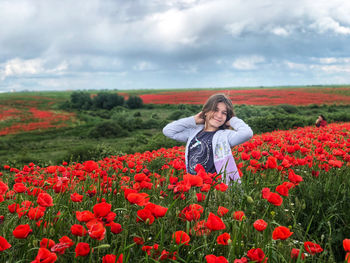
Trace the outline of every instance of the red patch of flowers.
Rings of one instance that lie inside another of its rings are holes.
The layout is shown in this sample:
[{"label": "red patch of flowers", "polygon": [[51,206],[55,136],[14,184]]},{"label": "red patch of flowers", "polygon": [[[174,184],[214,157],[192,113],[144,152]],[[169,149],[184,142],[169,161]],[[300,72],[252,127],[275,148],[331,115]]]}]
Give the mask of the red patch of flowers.
[{"label": "red patch of flowers", "polygon": [[[2,228],[0,239],[0,252],[4,251],[8,254],[0,254],[0,260],[20,249],[27,261],[46,262],[84,260],[90,259],[94,262],[122,262],[126,258],[133,262],[142,262],[147,258],[157,261],[186,261],[187,257],[203,262],[267,262],[272,245],[274,250],[283,249],[272,256],[283,255],[283,259],[303,257],[305,252],[314,257],[325,255],[326,246],[316,241],[300,240],[301,229],[308,226],[289,227],[281,218],[288,218],[294,213],[285,211],[295,191],[303,183],[306,176],[318,180],[316,176],[323,176],[328,172],[331,176],[334,169],[346,169],[350,164],[350,123],[339,123],[322,128],[308,127],[256,135],[248,142],[232,149],[243,179],[251,180],[250,189],[241,195],[247,202],[232,203],[231,197],[239,193],[231,191],[231,187],[223,183],[220,176],[205,172],[201,167],[197,167],[197,175],[188,175],[184,168],[184,146],[119,156],[113,156],[97,161],[40,167],[32,163],[20,169],[4,165],[0,182],[0,224]],[[342,244],[346,253],[350,252],[350,241],[346,238]],[[236,249],[234,261],[228,257],[232,248]],[[272,175],[274,179],[267,183],[264,178]],[[260,209],[249,209],[257,203],[261,205]],[[255,193],[254,200],[247,195]],[[294,241],[300,244],[296,249]],[[151,169],[151,164],[159,166]],[[279,212],[279,217],[272,216]],[[265,209],[271,209],[265,214]]]},{"label": "red patch of flowers", "polygon": [[204,104],[208,97],[216,93],[224,93],[232,100],[234,104],[261,105],[272,105],[287,104],[298,105],[321,104],[332,104],[336,103],[345,104],[350,104],[350,96],[333,93],[329,93],[329,90],[324,88],[315,89],[309,88],[297,88],[275,89],[269,89],[266,88],[262,89],[252,89],[240,90],[242,89],[216,90],[180,91],[163,92],[139,95],[145,104]]}]

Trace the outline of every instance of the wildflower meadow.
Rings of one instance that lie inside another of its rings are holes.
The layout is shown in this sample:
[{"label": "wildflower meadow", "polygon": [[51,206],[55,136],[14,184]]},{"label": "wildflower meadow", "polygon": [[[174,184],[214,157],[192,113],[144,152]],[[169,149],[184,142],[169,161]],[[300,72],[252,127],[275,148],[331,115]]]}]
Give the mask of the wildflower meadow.
[{"label": "wildflower meadow", "polygon": [[20,167],[2,166],[0,171],[0,262],[194,262],[228,262],[232,263],[253,262],[350,262],[350,206],[348,189],[350,182],[349,172],[350,160],[350,123],[333,123],[324,128],[306,127],[255,135],[250,141],[232,149],[243,183],[227,185],[223,183],[221,174],[208,174],[198,165],[196,176],[185,173],[184,146],[109,157],[97,161],[71,162],[41,167],[33,163]]},{"label": "wildflower meadow", "polygon": [[213,90],[214,89],[197,91],[170,91],[154,92],[147,94],[141,94],[140,96],[145,103],[164,104],[203,104],[209,96],[215,93],[220,92],[224,93],[231,98],[234,104],[259,105],[279,105],[287,102],[291,105],[330,104],[350,104],[350,88],[346,86],[344,87],[325,87],[311,88],[313,87],[283,88],[276,89],[266,88],[237,89]]}]

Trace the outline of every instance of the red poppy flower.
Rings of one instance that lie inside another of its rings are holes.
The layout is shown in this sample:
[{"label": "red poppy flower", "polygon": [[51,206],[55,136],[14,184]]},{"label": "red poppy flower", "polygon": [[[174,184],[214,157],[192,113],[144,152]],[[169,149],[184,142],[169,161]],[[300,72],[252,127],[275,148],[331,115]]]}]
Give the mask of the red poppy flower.
[{"label": "red poppy flower", "polygon": [[277,168],[277,160],[274,156],[270,156],[267,158],[266,165],[265,163],[266,168],[273,169]]},{"label": "red poppy flower", "polygon": [[71,200],[74,202],[82,202],[83,198],[83,195],[77,194],[78,193],[74,193],[70,195]]},{"label": "red poppy flower", "polygon": [[49,249],[55,245],[55,241],[47,238],[43,238],[40,243],[40,247],[43,248],[47,248]]},{"label": "red poppy flower", "polygon": [[211,185],[206,183],[205,185],[204,183],[200,190],[202,192],[209,192],[209,191],[211,187]]},{"label": "red poppy flower", "polygon": [[295,173],[292,169],[289,169],[289,171],[288,180],[297,185],[302,181],[303,181],[303,178],[300,176],[296,174]]},{"label": "red poppy flower", "polygon": [[58,243],[51,247],[51,251],[59,254],[64,254],[66,249],[70,247],[72,245],[67,244],[69,243],[65,243],[59,242],[61,243]]},{"label": "red poppy flower", "polygon": [[99,204],[94,205],[93,210],[95,218],[104,217],[111,211],[111,204],[103,202],[101,203],[97,203]]},{"label": "red poppy flower", "polygon": [[260,263],[262,263],[260,262],[266,263],[268,258],[266,257],[264,253],[260,248],[255,248],[257,249],[251,249],[247,252],[247,256],[248,256],[250,260]]},{"label": "red poppy flower", "polygon": [[279,194],[275,193],[270,193],[269,197],[268,197],[267,201],[276,206],[280,206],[282,204],[283,200],[281,196]]},{"label": "red poppy flower", "polygon": [[45,193],[40,193],[37,198],[37,203],[41,206],[45,207],[49,207],[53,206],[53,200],[51,196],[49,194]]},{"label": "red poppy flower", "polygon": [[65,236],[63,236],[63,237],[59,239],[60,243],[66,244],[70,247],[74,245],[74,243],[69,237]]},{"label": "red poppy flower", "polygon": [[0,180],[0,195],[1,195],[5,194],[8,189],[8,185],[3,182]]},{"label": "red poppy flower", "polygon": [[83,164],[84,166],[84,170],[89,173],[95,171],[93,170],[97,170],[99,168],[97,163],[91,160],[87,161],[86,160]]},{"label": "red poppy flower", "polygon": [[137,237],[137,236],[133,238],[133,240],[136,244],[141,245],[145,244],[144,243],[144,241],[142,237]]},{"label": "red poppy flower", "polygon": [[284,240],[290,237],[293,233],[294,232],[291,232],[289,228],[282,226],[280,226],[275,228],[272,234],[272,238],[275,240],[281,239],[279,240]]},{"label": "red poppy flower", "polygon": [[217,216],[210,212],[206,223],[206,227],[211,230],[214,231],[218,230],[222,230],[226,228],[226,227],[221,218]]},{"label": "red poppy flower", "polygon": [[88,243],[87,243],[82,242],[78,243],[75,249],[75,257],[81,256],[85,256],[89,254],[90,252],[90,247]]},{"label": "red poppy flower", "polygon": [[71,226],[71,233],[76,236],[86,236],[87,232],[87,231],[83,226],[78,224],[75,224]]},{"label": "red poppy flower", "polygon": [[282,184],[283,185],[278,185],[276,188],[276,193],[277,191],[280,195],[284,196],[288,196],[289,192],[288,194],[289,188],[288,190],[287,186]]},{"label": "red poppy flower", "polygon": [[227,213],[229,213],[227,212],[230,210],[225,207],[219,206],[218,209],[217,214],[221,217],[225,215]]},{"label": "red poppy flower", "polygon": [[147,204],[149,201],[149,195],[146,193],[131,193],[127,195],[127,199],[130,203],[140,205],[138,206],[143,206]]},{"label": "red poppy flower", "polygon": [[313,255],[317,253],[321,253],[323,250],[321,246],[316,243],[310,242],[311,241],[308,241],[304,242],[304,247],[307,252]]},{"label": "red poppy flower", "polygon": [[203,202],[204,201],[206,196],[202,193],[196,193],[197,201],[198,202]]},{"label": "red poppy flower", "polygon": [[244,212],[242,211],[235,211],[233,215],[233,217],[235,220],[242,221],[244,216],[245,216]]},{"label": "red poppy flower", "polygon": [[0,252],[10,248],[11,246],[12,245],[8,243],[8,242],[4,237],[0,236]]},{"label": "red poppy flower", "polygon": [[173,240],[175,240],[175,241],[179,246],[179,244],[190,245],[188,244],[190,240],[190,239],[189,235],[187,233],[183,231],[176,231],[172,236]]},{"label": "red poppy flower", "polygon": [[259,231],[264,231],[266,228],[268,224],[268,223],[263,220],[263,219],[259,219],[255,221],[253,225],[256,230]]},{"label": "red poppy flower", "polygon": [[137,211],[137,222],[139,222],[141,221],[149,224],[150,226],[154,221],[155,219],[150,210],[146,209],[142,209]]},{"label": "red poppy flower", "polygon": [[115,263],[116,259],[116,255],[110,254],[106,254],[108,255],[103,256],[102,261],[102,263]]},{"label": "red poppy flower", "polygon": [[202,206],[198,204],[191,204],[186,207],[180,212],[179,217],[184,220],[190,221],[199,220],[201,215],[202,214],[204,210]]},{"label": "red poppy flower", "polygon": [[348,263],[350,263],[350,252],[348,252],[347,254],[346,252],[345,261]]},{"label": "red poppy flower", "polygon": [[33,220],[37,220],[36,221],[40,219],[40,218],[44,216],[44,211],[39,207],[35,207],[37,208],[30,208],[30,210],[29,210],[27,215],[29,219]]},{"label": "red poppy flower", "polygon": [[224,192],[228,189],[228,185],[224,183],[221,183],[217,185],[216,184],[215,189],[219,191]]},{"label": "red poppy flower", "polygon": [[228,261],[225,257],[221,256],[218,256],[218,257],[214,255],[210,254],[212,255],[206,255],[205,258],[207,263],[228,263]]},{"label": "red poppy flower", "polygon": [[185,183],[186,184],[190,184],[192,188],[193,186],[197,187],[201,187],[203,185],[203,181],[202,177],[201,177],[197,175],[185,174],[183,177],[183,179]]},{"label": "red poppy flower", "polygon": [[104,239],[106,231],[106,230],[103,224],[102,223],[98,223],[91,226],[88,231],[90,237],[94,239],[100,240]]},{"label": "red poppy flower", "polygon": [[22,183],[15,183],[13,186],[13,190],[17,193],[22,193],[26,191],[27,190],[26,186]]},{"label": "red poppy flower", "polygon": [[240,258],[242,259],[235,259],[233,263],[248,263],[248,259],[245,257]]},{"label": "red poppy flower", "polygon": [[267,199],[268,199],[271,193],[270,189],[266,187],[267,188],[263,188],[262,191],[262,198]]},{"label": "red poppy flower", "polygon": [[344,239],[343,242],[343,247],[346,252],[349,252],[350,250],[350,239]]},{"label": "red poppy flower", "polygon": [[34,261],[31,262],[34,263],[44,263],[42,262],[48,263],[52,263],[56,261],[57,260],[57,256],[56,254],[49,251],[48,249],[44,248],[39,248],[38,253]]},{"label": "red poppy flower", "polygon": [[10,213],[15,213],[18,208],[19,208],[19,204],[13,203],[15,204],[8,205],[8,209]]},{"label": "red poppy flower", "polygon": [[217,237],[217,243],[221,245],[228,245],[231,237],[230,238],[230,234],[225,232],[225,233],[222,234]]},{"label": "red poppy flower", "polygon": [[25,239],[32,231],[32,230],[29,225],[30,224],[23,224],[25,225],[20,225],[16,227],[13,231],[13,236],[16,238],[21,239]]},{"label": "red poppy flower", "polygon": [[111,222],[106,226],[110,226],[111,232],[115,234],[119,234],[123,230],[121,225],[119,223]]},{"label": "red poppy flower", "polygon": [[[300,249],[292,248],[291,253],[291,258],[296,259],[298,259],[300,251]],[[305,255],[303,252],[301,255],[301,259],[305,259]]]},{"label": "red poppy flower", "polygon": [[76,211],[76,217],[78,221],[83,222],[87,222],[95,218],[94,214],[92,212],[88,211],[84,211],[80,212],[81,211]]},{"label": "red poppy flower", "polygon": [[61,242],[57,244],[52,247],[51,246],[51,251],[60,254],[65,254],[63,253],[67,250],[66,249],[74,245],[74,243],[69,237],[65,236],[64,236],[58,240]]},{"label": "red poppy flower", "polygon": [[146,209],[150,210],[153,216],[155,216],[157,218],[164,217],[166,213],[168,210],[168,208],[160,206],[161,205],[152,204],[154,203],[150,203],[146,205],[145,208]]},{"label": "red poppy flower", "polygon": [[261,152],[259,151],[253,150],[251,153],[251,155],[254,159],[259,160],[261,157]]}]

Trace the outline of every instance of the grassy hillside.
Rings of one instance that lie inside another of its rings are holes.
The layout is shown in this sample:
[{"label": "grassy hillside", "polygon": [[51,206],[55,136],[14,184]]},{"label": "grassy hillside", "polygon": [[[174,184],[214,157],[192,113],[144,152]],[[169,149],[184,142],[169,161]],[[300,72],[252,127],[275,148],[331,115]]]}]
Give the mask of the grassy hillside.
[{"label": "grassy hillside", "polygon": [[[109,110],[101,109],[79,110],[68,107],[72,92],[26,92],[24,93],[10,93],[2,94],[0,98],[0,107],[3,111],[0,115],[0,132],[5,133],[0,138],[0,165],[8,164],[21,165],[33,162],[39,165],[58,164],[64,161],[81,161],[90,159],[97,160],[112,154],[141,152],[143,151],[175,146],[180,144],[163,136],[161,130],[169,122],[179,118],[193,115],[200,111],[202,105],[161,105],[147,104],[137,109],[130,109],[124,106],[119,106]],[[277,130],[313,125],[318,115],[322,114],[326,116],[328,122],[350,121],[350,105],[319,105],[297,106],[285,104],[277,106],[259,106],[235,105],[236,115],[246,121],[252,128],[256,134]]]}]

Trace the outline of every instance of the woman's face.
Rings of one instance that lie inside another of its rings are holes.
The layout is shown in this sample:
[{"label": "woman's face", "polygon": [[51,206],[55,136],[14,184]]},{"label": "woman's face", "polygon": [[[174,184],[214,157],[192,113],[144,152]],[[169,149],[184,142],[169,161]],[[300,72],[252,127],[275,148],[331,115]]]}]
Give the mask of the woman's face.
[{"label": "woman's face", "polygon": [[227,108],[225,104],[226,103],[220,102],[217,105],[216,110],[207,112],[205,118],[205,130],[208,131],[215,131],[219,129],[219,127],[226,123],[227,113]]}]

